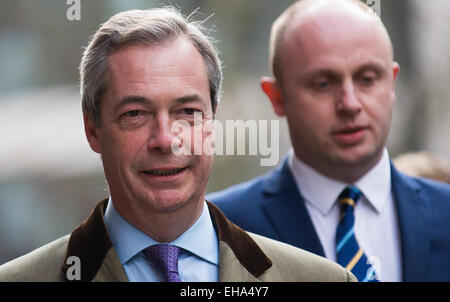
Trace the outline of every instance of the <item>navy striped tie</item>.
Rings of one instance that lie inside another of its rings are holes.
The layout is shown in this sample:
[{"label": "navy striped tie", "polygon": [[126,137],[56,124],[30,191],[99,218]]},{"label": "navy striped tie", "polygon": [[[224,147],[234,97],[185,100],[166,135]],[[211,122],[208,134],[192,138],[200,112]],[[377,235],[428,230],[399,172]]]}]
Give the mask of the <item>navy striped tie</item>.
[{"label": "navy striped tie", "polygon": [[360,282],[377,282],[376,278],[375,271],[371,264],[369,264],[366,256],[358,244],[354,231],[354,221],[355,223],[354,210],[355,206],[362,193],[359,189],[354,186],[345,188],[338,198],[341,210],[341,218],[336,231],[336,240],[337,262],[348,270],[351,271]]}]

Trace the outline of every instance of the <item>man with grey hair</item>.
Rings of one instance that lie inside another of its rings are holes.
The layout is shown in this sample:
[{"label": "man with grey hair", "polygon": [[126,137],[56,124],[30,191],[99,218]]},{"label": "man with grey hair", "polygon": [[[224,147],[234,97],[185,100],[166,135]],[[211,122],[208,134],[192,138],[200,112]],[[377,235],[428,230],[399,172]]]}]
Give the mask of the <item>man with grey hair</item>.
[{"label": "man with grey hair", "polygon": [[178,141],[177,147],[192,150],[199,146],[212,145],[210,131],[205,127],[195,127],[198,122],[203,124],[212,120],[219,100],[222,75],[220,62],[209,37],[203,33],[198,23],[190,22],[174,9],[164,9],[126,11],[111,17],[96,33],[84,53],[80,67],[82,103],[86,136],[93,151],[100,154],[111,197],[98,203],[88,218],[70,234],[0,267],[0,281],[167,281],[171,282],[188,281],[355,281],[354,276],[338,265],[326,259],[288,245],[246,232],[233,224],[214,205],[204,200],[205,192],[214,157],[206,152],[200,155],[175,155],[172,150],[175,134],[172,130],[174,124],[181,121],[192,135],[192,141]]},{"label": "man with grey hair", "polygon": [[390,160],[386,146],[395,99],[395,81],[400,67],[393,59],[393,47],[386,29],[380,19],[369,7],[357,0],[302,0],[294,3],[273,24],[270,42],[270,66],[273,76],[261,78],[261,87],[270,100],[276,114],[287,118],[293,149],[279,168],[266,175],[206,197],[220,207],[230,220],[246,230],[294,245],[335,261],[352,272],[361,281],[450,281],[450,186],[424,179],[412,178],[398,171]]}]

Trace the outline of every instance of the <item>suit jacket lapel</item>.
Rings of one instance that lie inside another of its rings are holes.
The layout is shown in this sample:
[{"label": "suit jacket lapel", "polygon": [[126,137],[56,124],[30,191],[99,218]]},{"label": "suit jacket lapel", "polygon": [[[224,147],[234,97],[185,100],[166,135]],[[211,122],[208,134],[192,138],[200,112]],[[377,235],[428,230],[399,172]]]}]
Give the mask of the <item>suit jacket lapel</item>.
[{"label": "suit jacket lapel", "polygon": [[420,187],[408,177],[398,172],[391,162],[392,185],[394,198],[396,203],[401,238],[402,254],[403,280],[408,282],[426,280],[426,274],[428,266],[431,248],[431,211],[430,204],[421,193]]},{"label": "suit jacket lapel", "polygon": [[288,165],[287,157],[280,168],[274,171],[266,180],[263,187],[266,198],[262,205],[267,215],[272,222],[274,227],[277,230],[282,241],[301,248],[321,256],[325,256],[322,246],[313,225],[305,205],[304,200],[299,192],[295,181]]}]

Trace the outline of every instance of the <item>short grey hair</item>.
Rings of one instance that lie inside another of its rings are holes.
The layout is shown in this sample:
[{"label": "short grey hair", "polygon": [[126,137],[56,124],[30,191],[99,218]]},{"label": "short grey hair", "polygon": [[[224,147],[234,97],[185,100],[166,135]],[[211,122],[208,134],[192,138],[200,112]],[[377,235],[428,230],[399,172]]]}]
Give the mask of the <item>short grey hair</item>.
[{"label": "short grey hair", "polygon": [[176,9],[172,7],[144,10],[131,10],[118,13],[105,22],[92,37],[83,54],[80,66],[80,89],[83,113],[99,127],[102,125],[101,118],[101,99],[107,88],[109,77],[109,57],[112,52],[123,46],[135,43],[141,43],[145,45],[161,44],[169,40],[177,38],[182,35],[186,36],[193,44],[201,55],[205,63],[209,84],[212,110],[215,111],[220,100],[222,77],[222,66],[211,37],[207,35],[202,23],[197,21],[190,21],[191,16],[185,17]]}]

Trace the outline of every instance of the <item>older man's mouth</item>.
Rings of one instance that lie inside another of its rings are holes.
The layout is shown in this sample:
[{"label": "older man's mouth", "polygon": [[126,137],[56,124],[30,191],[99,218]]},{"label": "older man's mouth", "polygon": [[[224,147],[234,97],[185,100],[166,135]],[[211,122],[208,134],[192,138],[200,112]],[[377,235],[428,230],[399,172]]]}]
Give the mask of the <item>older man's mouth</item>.
[{"label": "older man's mouth", "polygon": [[176,175],[181,173],[188,168],[185,167],[183,168],[161,168],[144,171],[143,172],[144,174],[154,176],[171,176]]}]

